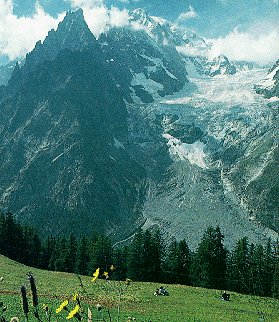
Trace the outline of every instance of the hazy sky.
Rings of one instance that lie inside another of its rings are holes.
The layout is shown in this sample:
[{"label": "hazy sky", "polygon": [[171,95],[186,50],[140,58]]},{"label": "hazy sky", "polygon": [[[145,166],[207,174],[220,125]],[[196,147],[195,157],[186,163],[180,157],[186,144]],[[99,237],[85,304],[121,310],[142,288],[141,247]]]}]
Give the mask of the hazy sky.
[{"label": "hazy sky", "polygon": [[88,24],[93,33],[98,36],[108,22],[114,25],[124,25],[128,17],[127,9],[131,9],[140,7],[146,9],[148,13],[166,18],[173,22],[194,30],[199,34],[213,41],[212,55],[223,53],[233,60],[248,60],[260,63],[272,63],[279,58],[279,0],[36,0],[0,0],[0,64],[10,60],[22,57],[33,48],[37,40],[43,40],[51,28],[56,28],[59,21],[63,19],[66,10],[82,7]]}]

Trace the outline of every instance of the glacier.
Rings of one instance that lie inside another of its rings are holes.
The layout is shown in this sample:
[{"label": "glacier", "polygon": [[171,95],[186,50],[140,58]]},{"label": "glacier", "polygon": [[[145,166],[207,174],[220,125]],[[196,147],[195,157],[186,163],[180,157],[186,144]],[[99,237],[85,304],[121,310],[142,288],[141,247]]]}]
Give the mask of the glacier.
[{"label": "glacier", "polygon": [[[264,242],[269,236],[273,239],[278,238],[278,233],[273,229],[262,225],[260,204],[261,194],[254,196],[260,200],[256,210],[253,206],[253,183],[262,177],[270,165],[275,156],[275,150],[278,145],[276,138],[276,128],[278,124],[278,120],[275,107],[277,103],[263,97],[255,92],[254,87],[266,74],[266,69],[243,70],[233,75],[222,75],[214,77],[189,78],[196,90],[189,92],[189,88],[185,88],[181,91],[173,95],[158,99],[149,105],[149,110],[155,114],[166,115],[168,120],[173,116],[173,122],[161,122],[164,129],[162,136],[169,154],[173,161],[165,173],[162,181],[150,184],[146,203],[144,208],[145,228],[156,225],[162,228],[169,237],[173,235],[179,238],[185,238],[191,247],[195,248],[205,229],[210,225],[214,226],[219,225],[226,236],[226,244],[231,245],[241,236],[247,235],[253,243]],[[178,124],[188,124],[203,131],[204,135],[190,144],[182,141],[181,137],[176,137],[168,132],[171,127]],[[278,221],[278,216],[274,215],[274,223]]]}]

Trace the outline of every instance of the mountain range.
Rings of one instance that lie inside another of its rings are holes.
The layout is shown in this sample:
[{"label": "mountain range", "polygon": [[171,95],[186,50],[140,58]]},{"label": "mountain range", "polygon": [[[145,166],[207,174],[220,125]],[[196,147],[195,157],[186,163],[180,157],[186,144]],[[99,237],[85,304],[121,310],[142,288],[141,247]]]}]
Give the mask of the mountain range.
[{"label": "mountain range", "polygon": [[[88,234],[93,230],[104,232],[115,241],[125,240],[140,227],[160,226],[168,237],[186,238],[192,247],[196,246],[198,238],[209,225],[220,225],[228,236],[228,243],[234,242],[239,236],[247,235],[256,242],[268,236],[276,237],[279,230],[276,170],[278,151],[274,137],[277,115],[273,105],[268,105],[261,116],[265,119],[261,126],[247,112],[253,104],[243,106],[234,104],[229,114],[227,107],[213,95],[209,100],[201,94],[208,84],[219,85],[240,76],[243,65],[232,64],[226,56],[220,56],[210,60],[206,55],[211,45],[205,39],[188,30],[181,31],[165,20],[150,16],[140,8],[130,13],[130,26],[111,28],[96,39],[87,26],[81,9],[67,14],[56,30],[51,30],[45,40],[39,42],[20,64],[16,63],[1,68],[0,107],[0,159],[0,204],[3,211],[11,211],[22,221],[37,226],[42,234],[55,235],[66,233]],[[277,89],[263,93],[268,97],[278,94],[278,80],[273,84]],[[181,100],[182,93],[188,95],[188,102]]]}]

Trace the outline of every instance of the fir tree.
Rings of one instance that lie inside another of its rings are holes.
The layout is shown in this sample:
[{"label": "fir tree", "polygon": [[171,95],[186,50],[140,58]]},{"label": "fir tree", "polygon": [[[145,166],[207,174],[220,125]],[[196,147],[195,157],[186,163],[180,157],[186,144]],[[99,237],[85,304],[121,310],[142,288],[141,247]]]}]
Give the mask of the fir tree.
[{"label": "fir tree", "polygon": [[143,245],[144,243],[143,234],[142,230],[139,230],[135,235],[128,249],[127,268],[127,276],[133,280],[142,281],[144,280],[144,269],[145,271],[144,262],[144,250]]},{"label": "fir tree", "polygon": [[98,267],[99,268],[103,271],[108,271],[109,268],[112,264],[112,256],[113,252],[111,243],[110,239],[104,236],[99,236],[96,241],[96,242],[91,245],[90,253],[91,255],[89,267],[90,273],[95,271]]},{"label": "fir tree", "polygon": [[238,241],[234,250],[232,254],[231,262],[230,271],[231,282],[230,283],[233,290],[242,293],[250,293],[249,280],[249,249],[248,238],[244,237]]},{"label": "fir tree", "polygon": [[225,289],[226,265],[227,252],[225,249],[223,243],[224,236],[221,234],[219,226],[215,230],[213,227],[209,227],[204,234],[201,242],[198,247],[197,253],[194,259],[195,261],[192,271],[192,275],[194,275],[195,282],[198,286],[210,288]]},{"label": "fir tree", "polygon": [[165,274],[166,282],[171,283],[182,284],[186,285],[190,283],[190,277],[189,279],[190,271],[190,251],[185,239],[178,243],[175,239],[169,246],[165,263]]},{"label": "fir tree", "polygon": [[90,273],[88,270],[89,268],[89,261],[90,259],[89,254],[88,239],[84,236],[83,235],[79,243],[77,252],[76,271],[76,273],[83,275],[86,275]]}]

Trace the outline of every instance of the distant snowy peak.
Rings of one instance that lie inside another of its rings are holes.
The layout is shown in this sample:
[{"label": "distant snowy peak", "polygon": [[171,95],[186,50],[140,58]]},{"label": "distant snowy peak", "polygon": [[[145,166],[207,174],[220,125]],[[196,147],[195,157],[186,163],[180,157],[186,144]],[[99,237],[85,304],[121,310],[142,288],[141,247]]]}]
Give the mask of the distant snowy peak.
[{"label": "distant snowy peak", "polygon": [[174,45],[172,33],[170,23],[166,20],[162,18],[158,17],[150,16],[148,14],[145,10],[139,8],[130,12],[130,23],[132,28],[137,29],[142,29],[146,31],[148,35],[152,38],[157,42],[161,44],[168,45]]},{"label": "distant snowy peak", "polygon": [[130,23],[132,28],[139,30],[143,30],[153,39],[159,44],[175,47],[176,51],[183,57],[189,76],[192,77],[203,75],[213,76],[220,75],[231,75],[236,73],[236,67],[230,63],[228,58],[222,54],[212,60],[208,60],[209,52],[211,48],[211,43],[204,38],[200,36],[192,30],[187,29],[183,29],[176,25],[166,20],[159,17],[149,16],[143,9],[137,9],[130,12]]},{"label": "distant snowy peak", "polygon": [[258,84],[255,87],[257,93],[263,94],[265,97],[270,98],[275,97],[279,97],[279,60],[277,60],[277,61],[272,68],[270,68],[268,73],[264,79]]},{"label": "distant snowy peak", "polygon": [[208,64],[209,69],[208,70],[208,74],[209,76],[226,75],[234,75],[236,72],[236,68],[229,60],[226,56],[222,55],[219,56],[215,58],[214,58],[212,62],[209,61]]}]

